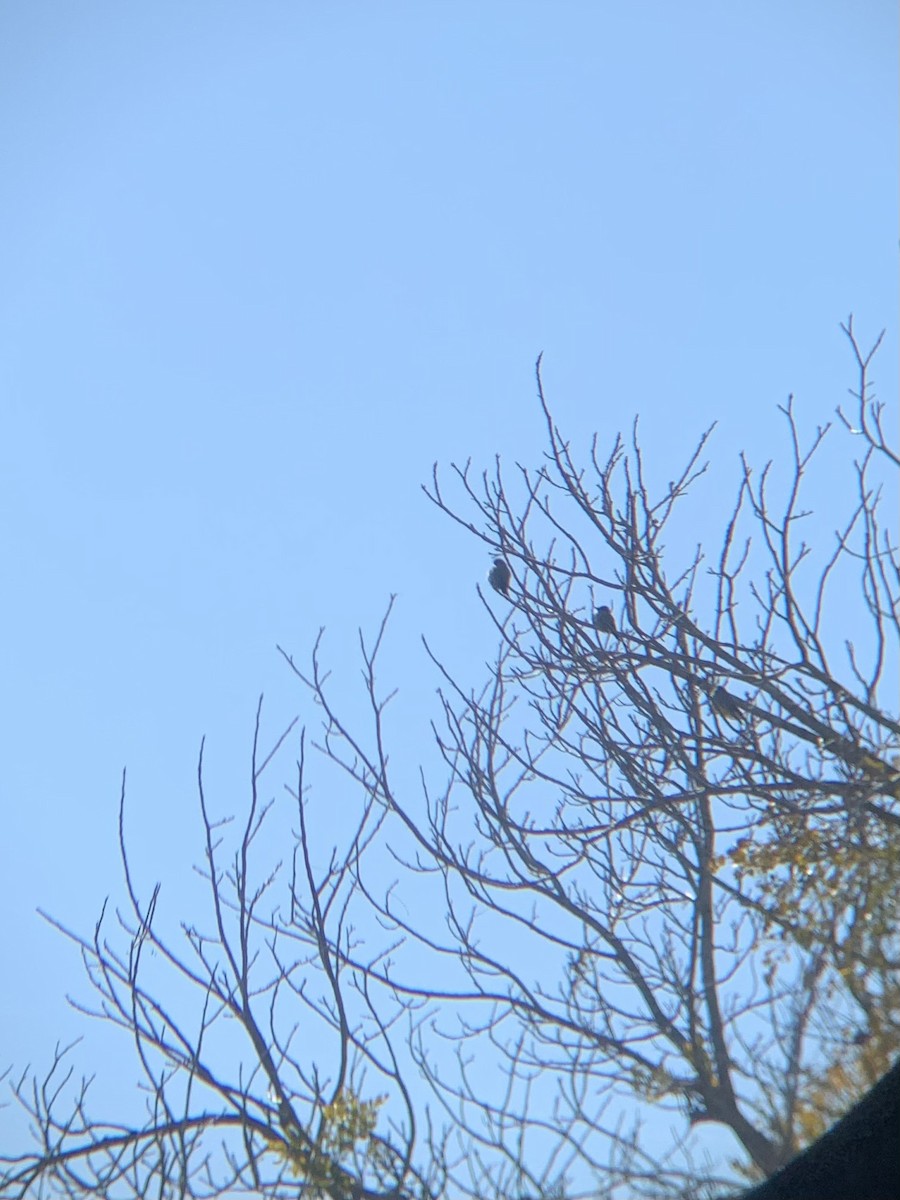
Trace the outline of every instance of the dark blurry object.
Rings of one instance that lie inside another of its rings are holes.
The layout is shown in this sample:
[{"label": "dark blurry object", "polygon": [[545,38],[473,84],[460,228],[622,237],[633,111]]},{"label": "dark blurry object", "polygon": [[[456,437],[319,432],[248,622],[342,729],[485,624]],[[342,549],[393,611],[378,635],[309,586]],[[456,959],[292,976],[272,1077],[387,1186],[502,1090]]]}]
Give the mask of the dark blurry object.
[{"label": "dark blurry object", "polygon": [[598,631],[614,635],[618,634],[614,617],[610,607],[604,605],[597,608],[594,613],[593,620],[593,625]]},{"label": "dark blurry object", "polygon": [[722,686],[718,686],[712,694],[711,701],[713,708],[725,717],[735,720],[741,719],[742,713],[740,704],[733,695]]},{"label": "dark blurry object", "polygon": [[768,1180],[740,1196],[740,1200],[900,1200],[900,1059],[888,1073],[831,1129]]},{"label": "dark blurry object", "polygon": [[509,567],[503,559],[499,557],[494,560],[494,564],[488,576],[488,581],[495,590],[504,596],[508,596],[508,590],[511,579],[511,573]]}]

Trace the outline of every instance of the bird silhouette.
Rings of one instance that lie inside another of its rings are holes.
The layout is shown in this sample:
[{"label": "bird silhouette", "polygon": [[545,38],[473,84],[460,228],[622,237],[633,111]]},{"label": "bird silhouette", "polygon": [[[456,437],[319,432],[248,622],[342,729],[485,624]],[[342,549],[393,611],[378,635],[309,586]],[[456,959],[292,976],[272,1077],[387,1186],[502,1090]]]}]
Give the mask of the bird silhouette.
[{"label": "bird silhouette", "polygon": [[494,564],[488,575],[488,582],[496,591],[504,596],[508,596],[508,590],[511,579],[511,572],[506,562],[500,556],[494,559]]},{"label": "bird silhouette", "polygon": [[618,634],[614,616],[609,606],[604,606],[599,607],[595,610],[592,623],[598,631],[614,635]]},{"label": "bird silhouette", "polygon": [[735,697],[721,685],[716,687],[711,698],[712,707],[726,718],[735,719],[741,719],[742,715],[741,705]]}]

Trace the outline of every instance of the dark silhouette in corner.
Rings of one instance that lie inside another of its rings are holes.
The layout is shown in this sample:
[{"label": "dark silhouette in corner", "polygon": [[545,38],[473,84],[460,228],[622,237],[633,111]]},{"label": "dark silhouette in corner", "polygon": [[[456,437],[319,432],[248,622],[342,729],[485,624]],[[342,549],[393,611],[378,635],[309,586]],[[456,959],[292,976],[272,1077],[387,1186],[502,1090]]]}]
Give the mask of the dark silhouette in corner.
[{"label": "dark silhouette in corner", "polygon": [[900,1059],[888,1073],[831,1129],[765,1182],[740,1195],[739,1200],[900,1200]]}]

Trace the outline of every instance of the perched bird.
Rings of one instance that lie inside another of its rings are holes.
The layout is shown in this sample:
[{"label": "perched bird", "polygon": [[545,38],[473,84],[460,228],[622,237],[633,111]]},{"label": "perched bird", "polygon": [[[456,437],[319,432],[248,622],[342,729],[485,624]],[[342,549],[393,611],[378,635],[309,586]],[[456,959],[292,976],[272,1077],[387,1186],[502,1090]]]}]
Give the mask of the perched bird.
[{"label": "perched bird", "polygon": [[742,715],[741,707],[737,699],[721,685],[716,687],[711,698],[712,707],[726,718],[735,719],[741,719]]},{"label": "perched bird", "polygon": [[285,1133],[294,1138],[300,1132],[300,1128],[291,1106],[287,1099],[282,1099],[279,1103],[278,1107],[279,1119]]},{"label": "perched bird", "polygon": [[494,561],[494,564],[488,575],[488,580],[490,584],[496,591],[504,596],[508,596],[508,590],[511,579],[511,571],[504,559],[498,556]]},{"label": "perched bird", "polygon": [[615,621],[611,608],[605,605],[597,608],[594,613],[593,620],[593,625],[598,631],[614,635],[618,634]]}]

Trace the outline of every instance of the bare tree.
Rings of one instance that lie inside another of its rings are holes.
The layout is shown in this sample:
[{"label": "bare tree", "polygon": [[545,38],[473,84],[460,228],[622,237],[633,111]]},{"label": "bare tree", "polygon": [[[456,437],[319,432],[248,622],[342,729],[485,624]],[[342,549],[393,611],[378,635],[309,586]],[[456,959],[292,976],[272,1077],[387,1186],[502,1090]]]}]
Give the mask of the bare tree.
[{"label": "bare tree", "polygon": [[[388,896],[381,913],[411,942],[427,946],[458,979],[443,1034],[462,1043],[452,1079],[432,1063],[436,1029],[417,1043],[417,1062],[453,1121],[486,1155],[471,1192],[550,1189],[586,1163],[608,1184],[685,1187],[678,1167],[667,1177],[636,1136],[601,1124],[617,1094],[677,1105],[687,1125],[710,1120],[729,1127],[746,1152],[750,1178],[777,1171],[809,1136],[809,1099],[823,1079],[822,1065],[852,1058],[857,1093],[883,1072],[899,1039],[898,946],[892,914],[897,877],[900,724],[880,694],[896,673],[898,573],[897,547],[879,523],[880,475],[898,466],[867,379],[873,351],[861,353],[850,323],[845,327],[859,370],[855,415],[841,422],[859,440],[851,512],[830,545],[802,538],[803,484],[831,427],[820,427],[805,447],[791,400],[784,408],[792,466],[783,501],[776,500],[768,465],[757,479],[746,460],[715,558],[698,551],[674,569],[666,549],[680,504],[704,473],[708,431],[678,477],[655,495],[636,434],[601,458],[598,440],[582,467],[554,421],[537,378],[549,447],[541,469],[474,476],[469,465],[453,469],[464,507],[452,506],[435,470],[429,498],[509,566],[512,581],[488,604],[502,647],[486,690],[471,693],[432,656],[445,681],[437,740],[447,766],[447,784],[408,801],[393,786],[373,655],[365,663],[374,729],[365,739],[343,721],[317,662],[303,678],[326,713],[326,752],[401,822],[408,848],[405,869],[436,874],[447,921],[443,937]],[[360,957],[353,965],[403,999],[423,996],[422,975],[380,972]],[[832,608],[845,604],[849,585],[855,638],[834,643]],[[552,1153],[524,1154],[524,1131],[556,1138]],[[486,1047],[496,1054],[493,1095],[484,1078]]]},{"label": "bare tree", "polygon": [[[655,1195],[712,1196],[728,1183],[722,1171],[691,1159],[693,1128],[711,1120],[735,1134],[748,1179],[772,1175],[810,1138],[839,1068],[849,1102],[883,1073],[899,1041],[898,940],[891,916],[900,841],[899,720],[882,693],[898,666],[898,548],[879,521],[880,488],[900,463],[882,431],[883,408],[870,392],[870,362],[846,324],[859,373],[853,412],[804,441],[790,400],[785,407],[791,471],[781,500],[767,466],[757,478],[745,460],[717,551],[674,561],[679,513],[703,482],[710,430],[675,480],[655,486],[636,432],[603,454],[597,438],[583,466],[553,420],[537,373],[548,451],[542,467],[476,476],[469,465],[452,469],[462,506],[451,504],[436,469],[429,498],[491,551],[493,592],[481,596],[501,644],[486,684],[472,691],[427,650],[443,682],[435,740],[444,767],[437,787],[424,768],[419,795],[396,787],[389,749],[398,742],[376,674],[389,611],[373,644],[360,639],[371,724],[362,730],[346,720],[322,662],[321,633],[307,669],[282,652],[325,716],[316,748],[353,781],[359,806],[344,848],[325,854],[310,835],[304,737],[291,794],[290,863],[270,862],[265,830],[284,808],[259,797],[260,777],[294,732],[288,728],[260,761],[258,714],[248,810],[232,851],[198,780],[206,838],[204,872],[210,895],[208,928],[184,921],[178,942],[160,932],[157,895],[138,897],[121,828],[129,908],[77,942],[100,998],[99,1015],[121,1026],[134,1040],[148,1101],[143,1121],[105,1125],[89,1114],[86,1086],[72,1094],[66,1055],[58,1055],[44,1081],[22,1076],[13,1087],[39,1138],[34,1152],[0,1161],[2,1196],[43,1189],[72,1194],[295,1195],[298,1187],[332,1197]],[[804,484],[827,437],[847,435],[858,445],[847,521],[834,539],[802,534]],[[637,1119],[661,1112],[681,1126],[668,1148]],[[853,605],[853,641],[836,636],[835,607]],[[150,954],[188,986],[163,994]],[[385,882],[386,848],[394,856],[396,883]]]},{"label": "bare tree", "polygon": [[[215,818],[205,793],[201,747],[197,785],[205,833],[204,874],[210,902],[205,924],[182,921],[178,938],[165,935],[157,912],[160,885],[142,902],[133,880],[125,834],[125,789],[123,776],[119,831],[128,905],[111,920],[105,908],[90,939],[53,922],[78,946],[100,1004],[84,1012],[120,1027],[135,1045],[145,1112],[133,1122],[99,1120],[91,1110],[88,1080],[74,1087],[68,1052],[57,1050],[47,1075],[13,1081],[13,1092],[31,1119],[39,1143],[33,1152],[0,1159],[0,1193],[4,1198],[49,1192],[75,1196],[297,1196],[298,1180],[314,1194],[350,1200],[431,1196],[439,1191],[440,1175],[419,1176],[411,1162],[416,1130],[412,1099],[399,1072],[389,1029],[380,1022],[362,988],[348,1005],[347,990],[356,986],[345,970],[355,939],[345,921],[355,859],[377,833],[381,816],[369,805],[350,836],[347,854],[316,871],[304,804],[305,741],[300,736],[296,786],[289,788],[298,825],[292,834],[282,831],[274,844],[290,846],[290,866],[272,861],[264,829],[273,816],[273,802],[260,797],[260,779],[297,724],[293,721],[263,758],[260,753],[262,699],[254,734],[249,804],[231,852],[225,846],[230,821]],[[380,1109],[390,1099],[392,1126],[384,1136],[376,1131]]]}]

